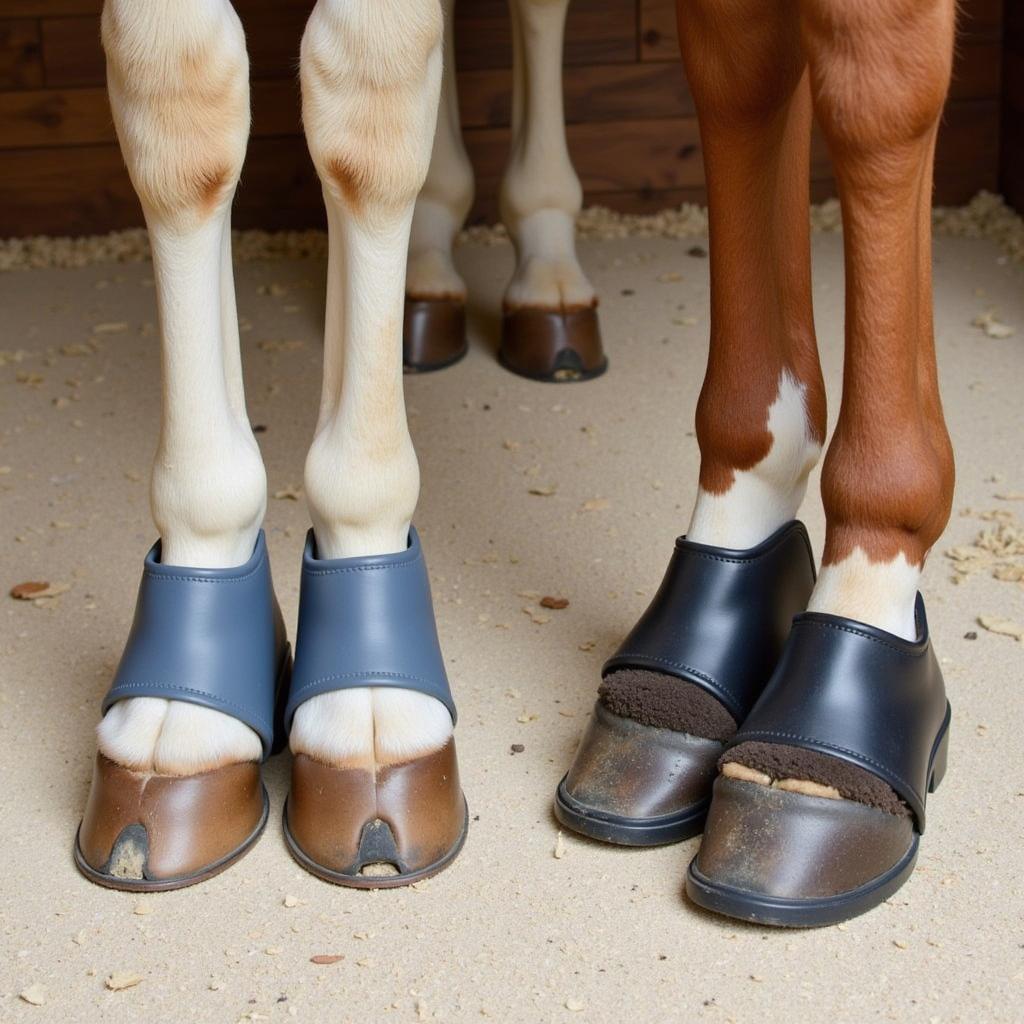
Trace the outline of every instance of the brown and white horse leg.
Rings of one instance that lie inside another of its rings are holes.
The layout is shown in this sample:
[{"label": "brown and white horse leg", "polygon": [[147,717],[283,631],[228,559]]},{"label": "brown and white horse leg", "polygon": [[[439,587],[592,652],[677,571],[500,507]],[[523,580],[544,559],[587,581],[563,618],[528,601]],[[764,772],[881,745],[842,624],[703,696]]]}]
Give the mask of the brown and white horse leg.
[{"label": "brown and white horse leg", "polygon": [[[796,12],[754,0],[686,0],[679,8],[680,36],[687,74],[699,116],[708,190],[710,229],[711,328],[708,364],[695,418],[701,458],[698,492],[687,535],[692,542],[739,550],[756,546],[795,516],[805,493],[808,475],[820,455],[826,427],[824,388],[816,349],[811,302],[808,196],[811,101]],[[715,699],[696,686],[648,670],[608,675],[604,685],[605,702],[618,709],[630,693],[673,694],[673,728],[715,740],[727,739],[739,724]]]},{"label": "brown and white horse leg", "polygon": [[816,348],[811,301],[808,209],[811,103],[796,11],[789,5],[762,5],[755,0],[687,1],[679,6],[680,38],[688,77],[699,117],[709,200],[711,311],[711,336],[708,363],[696,413],[696,431],[701,453],[699,488],[687,535],[693,541],[722,547],[747,548],[758,544],[795,515],[805,494],[808,475],[820,455],[826,428],[824,388]]},{"label": "brown and white horse leg", "polygon": [[[575,249],[575,222],[582,205],[582,189],[570,159],[566,140],[562,83],[562,58],[564,30],[569,0],[509,0],[513,34],[513,92],[511,153],[499,194],[501,216],[516,248],[516,268],[504,295],[505,331],[503,352],[510,367],[531,372],[529,354],[517,360],[515,326],[508,318],[517,313],[584,314],[596,333],[596,292],[581,267]],[[577,340],[586,372],[603,363],[599,337]],[[525,332],[537,329],[537,321],[523,320]],[[547,345],[554,350],[560,343],[554,336]]]},{"label": "brown and white horse leg", "polygon": [[[842,204],[846,266],[846,350],[842,407],[824,466],[822,488],[827,524],[823,566],[809,608],[859,620],[911,639],[915,638],[914,605],[924,559],[948,522],[954,482],[953,456],[939,400],[932,322],[930,215],[935,138],[950,75],[954,27],[954,0],[911,0],[895,7],[880,0],[801,0],[803,44],[809,58],[815,109],[832,154]],[[784,787],[821,793],[803,782],[782,779]],[[725,765],[728,773],[743,775],[742,767]],[[742,745],[729,755],[742,760]]]},{"label": "brown and white horse leg", "polygon": [[456,82],[453,17],[455,0],[442,0],[444,21],[443,67],[439,108],[427,175],[415,204],[410,237],[406,284],[406,297],[415,300],[449,299],[466,302],[466,285],[452,263],[452,248],[455,237],[462,227],[472,205],[474,192],[473,172],[462,139]]},{"label": "brown and white horse leg", "polygon": [[[319,420],[306,463],[305,484],[319,555],[330,559],[404,551],[419,492],[419,470],[405,415],[402,369],[402,323],[406,262],[414,205],[429,166],[441,75],[442,16],[439,0],[318,0],[303,36],[301,56],[303,119],[310,151],[322,183],[329,225],[329,252],[324,374]],[[314,696],[296,710],[290,738],[291,748],[335,767],[401,762],[442,747],[453,732],[449,711],[431,696],[404,690],[362,688]]]},{"label": "brown and white horse leg", "polygon": [[[111,106],[122,152],[143,208],[151,242],[161,331],[163,402],[160,436],[151,482],[152,513],[162,541],[162,561],[174,565],[221,568],[242,564],[250,558],[265,509],[266,479],[261,457],[245,411],[230,251],[230,207],[245,151],[249,125],[248,63],[241,24],[228,0],[106,0],[102,24]],[[207,707],[155,698],[121,700],[110,709],[97,728],[100,751],[123,766],[167,774],[189,774],[261,757],[261,743],[254,732],[237,720]]]}]

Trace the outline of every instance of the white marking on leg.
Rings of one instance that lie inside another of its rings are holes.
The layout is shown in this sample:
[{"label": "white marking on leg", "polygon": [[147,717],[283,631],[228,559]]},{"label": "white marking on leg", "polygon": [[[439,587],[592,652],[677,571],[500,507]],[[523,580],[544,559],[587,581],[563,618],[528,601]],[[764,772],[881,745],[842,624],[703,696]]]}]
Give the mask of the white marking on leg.
[{"label": "white marking on leg", "polygon": [[[741,549],[755,546],[784,524],[795,517],[806,491],[808,476],[821,454],[821,444],[813,438],[806,405],[806,387],[787,370],[782,371],[776,398],[768,410],[767,423],[772,439],[769,454],[750,470],[736,470],[731,488],[723,494],[712,494],[699,489],[687,536],[691,541],[716,546]],[[729,416],[727,408],[721,415]]]},{"label": "white marking on leg", "polygon": [[890,562],[872,562],[861,548],[857,547],[843,561],[822,567],[808,606],[808,610],[841,616],[871,625],[909,640],[917,639],[915,607],[921,576],[921,567],[909,563],[902,552]]}]

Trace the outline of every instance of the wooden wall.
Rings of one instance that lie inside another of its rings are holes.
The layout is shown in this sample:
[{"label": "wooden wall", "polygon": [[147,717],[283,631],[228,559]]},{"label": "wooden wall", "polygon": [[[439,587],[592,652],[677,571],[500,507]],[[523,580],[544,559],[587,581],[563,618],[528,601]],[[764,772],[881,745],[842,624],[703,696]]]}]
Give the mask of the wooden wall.
[{"label": "wooden wall", "polygon": [[[139,225],[141,216],[116,145],[104,87],[103,59],[98,37],[99,0],[2,0],[0,7],[0,236],[40,233],[77,234]],[[626,210],[654,209],[703,196],[699,139],[692,104],[679,64],[674,22],[674,0],[572,0],[565,57],[565,93],[570,149],[588,201]],[[248,36],[252,75],[253,133],[236,205],[235,224],[270,229],[321,225],[320,192],[299,130],[296,70],[299,37],[312,0],[235,0]],[[936,176],[939,202],[963,202],[980,189],[997,187],[1002,0],[966,0],[955,78],[940,140]],[[493,217],[495,194],[507,152],[511,54],[506,0],[461,0],[457,7],[456,52],[466,142],[479,179],[475,217]],[[829,163],[819,140],[814,149],[812,174],[816,198],[832,194]],[[1016,58],[1016,98],[1021,96],[1020,53]],[[1020,169],[1020,131],[1015,142]]]},{"label": "wooden wall", "polygon": [[1000,189],[1009,203],[1024,214],[1024,0],[1006,0],[1005,46],[1004,51],[1002,119],[1002,141],[1000,165]]}]

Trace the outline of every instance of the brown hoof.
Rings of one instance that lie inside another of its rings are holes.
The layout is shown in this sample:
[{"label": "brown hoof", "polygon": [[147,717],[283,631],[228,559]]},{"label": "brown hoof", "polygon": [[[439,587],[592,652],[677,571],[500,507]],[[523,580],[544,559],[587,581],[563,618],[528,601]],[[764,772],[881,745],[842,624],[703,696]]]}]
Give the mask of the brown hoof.
[{"label": "brown hoof", "polygon": [[570,382],[588,380],[601,375],[608,366],[603,350],[596,306],[577,310],[565,311],[525,308],[504,312],[499,362],[512,372],[533,379],[551,382]]},{"label": "brown hoof", "polygon": [[159,891],[181,888],[210,878],[241,858],[258,839],[266,823],[269,805],[257,763],[236,764],[196,775],[177,777],[128,770],[98,753],[86,808],[76,839],[74,860],[85,877],[105,887],[130,891]]},{"label": "brown hoof", "polygon": [[406,372],[429,372],[445,368],[460,360],[468,350],[465,327],[465,305],[463,301],[450,299],[411,299],[407,297],[405,301],[403,340],[403,361]]},{"label": "brown hoof", "polygon": [[[413,760],[373,771],[362,768],[334,768],[299,753],[293,761],[292,784],[284,815],[284,832],[289,847],[297,862],[313,874],[336,884],[360,888],[388,888],[406,885],[432,876],[447,866],[462,849],[468,826],[468,814],[460,785],[454,739],[438,751]],[[372,871],[382,865],[397,873],[377,874]]]},{"label": "brown hoof", "polygon": [[709,910],[766,924],[809,928],[835,923],[860,914],[886,900],[910,875],[917,855],[919,838],[910,815],[897,815],[850,800],[815,797],[727,777],[718,777],[702,844],[688,871],[686,888],[690,899]]},{"label": "brown hoof", "polygon": [[623,845],[649,846],[681,841],[701,832],[723,743],[661,728],[652,727],[612,714],[599,700],[569,772],[558,787],[555,805],[556,818],[569,828],[596,839]]}]

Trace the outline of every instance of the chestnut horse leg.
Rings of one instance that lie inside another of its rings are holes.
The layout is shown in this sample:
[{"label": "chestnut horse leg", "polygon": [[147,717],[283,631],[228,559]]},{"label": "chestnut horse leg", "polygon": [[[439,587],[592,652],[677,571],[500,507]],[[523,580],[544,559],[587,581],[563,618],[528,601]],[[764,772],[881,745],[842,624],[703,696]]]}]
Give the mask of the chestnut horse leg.
[{"label": "chestnut horse leg", "polygon": [[[949,520],[954,478],[953,458],[939,399],[933,336],[930,239],[931,180],[936,133],[950,75],[954,26],[954,0],[912,0],[893,6],[879,0],[801,0],[802,39],[809,61],[815,109],[833,157],[842,206],[846,268],[846,350],[842,407],[824,467],[822,488],[827,524],[823,567],[809,608],[858,620],[910,639],[915,637],[914,605],[924,559]],[[803,774],[777,784],[819,795]],[[750,779],[744,765],[726,764],[725,773]],[[743,761],[743,745],[728,755]]]},{"label": "chestnut horse leg", "polygon": [[842,206],[846,268],[846,350],[842,407],[823,471],[822,491],[828,524],[822,573],[811,606],[865,621],[911,639],[915,636],[914,603],[924,559],[949,520],[954,480],[953,457],[939,398],[932,321],[931,250],[932,171],[936,133],[950,75],[954,25],[954,0],[916,0],[893,7],[874,0],[840,3],[829,0],[804,0],[804,40],[811,64],[815,106],[835,164]]}]

